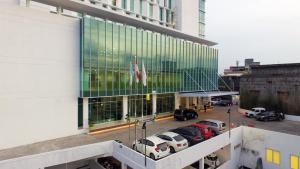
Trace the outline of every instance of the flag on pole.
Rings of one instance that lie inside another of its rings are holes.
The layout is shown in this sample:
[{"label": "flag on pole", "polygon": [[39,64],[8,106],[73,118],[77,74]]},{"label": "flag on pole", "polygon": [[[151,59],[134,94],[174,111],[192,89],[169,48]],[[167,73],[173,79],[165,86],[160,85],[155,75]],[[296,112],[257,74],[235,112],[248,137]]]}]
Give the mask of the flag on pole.
[{"label": "flag on pole", "polygon": [[139,83],[139,78],[140,72],[139,74],[138,63],[136,55],[135,58],[135,79],[136,83]]},{"label": "flag on pole", "polygon": [[144,86],[148,85],[147,84],[147,77],[145,68],[144,63],[144,61],[142,61],[142,81]]},{"label": "flag on pole", "polygon": [[130,66],[129,75],[129,83],[131,87],[132,85],[134,73],[133,69],[132,62],[130,62]]}]

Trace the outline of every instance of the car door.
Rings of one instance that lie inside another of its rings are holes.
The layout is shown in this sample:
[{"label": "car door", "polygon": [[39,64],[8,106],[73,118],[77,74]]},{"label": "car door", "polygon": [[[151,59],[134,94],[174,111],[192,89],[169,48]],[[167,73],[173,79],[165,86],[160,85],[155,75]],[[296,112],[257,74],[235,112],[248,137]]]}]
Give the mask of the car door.
[{"label": "car door", "polygon": [[[151,141],[150,140],[146,140],[146,155],[148,155],[149,156],[152,151],[153,153],[153,148],[155,144]],[[143,149],[145,149],[144,147]]]},{"label": "car door", "polygon": [[276,114],[274,112],[270,112],[270,120],[276,120]]},{"label": "car door", "polygon": [[144,146],[146,142],[146,140],[145,139],[141,139],[141,141],[140,139],[137,145],[137,150],[142,153],[144,153]]},{"label": "car door", "polygon": [[191,119],[191,114],[189,110],[186,110],[185,112],[185,116],[187,119]]}]

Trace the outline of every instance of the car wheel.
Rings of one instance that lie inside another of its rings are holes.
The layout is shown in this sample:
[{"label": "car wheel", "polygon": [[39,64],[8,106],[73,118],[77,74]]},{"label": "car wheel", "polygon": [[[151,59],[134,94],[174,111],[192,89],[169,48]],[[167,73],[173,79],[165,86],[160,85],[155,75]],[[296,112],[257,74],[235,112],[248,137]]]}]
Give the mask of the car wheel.
[{"label": "car wheel", "polygon": [[150,158],[154,160],[155,160],[155,157],[153,153],[150,153]]},{"label": "car wheel", "polygon": [[174,148],[171,146],[170,147],[170,153],[175,153],[176,152]]},{"label": "car wheel", "polygon": [[212,137],[215,137],[217,134],[215,131],[212,131]]},{"label": "car wheel", "polygon": [[187,119],[187,117],[183,117],[185,118],[182,120],[186,121]]},{"label": "car wheel", "polygon": [[132,149],[136,150],[135,149],[135,144],[133,144]]}]

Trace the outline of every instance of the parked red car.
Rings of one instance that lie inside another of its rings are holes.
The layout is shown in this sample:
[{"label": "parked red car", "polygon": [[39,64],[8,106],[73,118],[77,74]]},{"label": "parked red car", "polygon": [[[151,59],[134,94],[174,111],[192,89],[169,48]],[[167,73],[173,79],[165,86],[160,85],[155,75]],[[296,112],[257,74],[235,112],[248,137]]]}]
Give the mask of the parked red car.
[{"label": "parked red car", "polygon": [[198,128],[201,132],[202,136],[203,136],[204,140],[206,140],[212,137],[213,135],[211,130],[209,126],[202,124],[193,124],[190,126]]}]

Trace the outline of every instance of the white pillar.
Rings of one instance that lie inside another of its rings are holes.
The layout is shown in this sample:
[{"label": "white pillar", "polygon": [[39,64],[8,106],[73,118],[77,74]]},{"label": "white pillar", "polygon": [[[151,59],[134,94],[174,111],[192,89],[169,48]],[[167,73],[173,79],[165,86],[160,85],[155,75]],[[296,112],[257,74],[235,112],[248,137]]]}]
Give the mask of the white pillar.
[{"label": "white pillar", "polygon": [[26,0],[26,7],[29,7],[30,5],[30,0]]},{"label": "white pillar", "polygon": [[127,165],[123,162],[122,163],[121,169],[127,169]]},{"label": "white pillar", "polygon": [[88,133],[89,129],[89,105],[88,98],[83,98],[83,129],[87,131]]},{"label": "white pillar", "polygon": [[63,13],[63,10],[61,6],[59,6],[55,9],[57,9],[57,14],[59,14],[59,15]]},{"label": "white pillar", "polygon": [[204,158],[201,158],[199,161],[199,169],[204,169]]},{"label": "white pillar", "polygon": [[157,110],[157,94],[152,94],[152,115],[156,115],[155,114]]},{"label": "white pillar", "polygon": [[124,120],[126,120],[126,116],[128,113],[128,96],[123,96],[123,105],[122,120],[126,121]]},{"label": "white pillar", "polygon": [[175,109],[179,109],[180,102],[180,98],[178,93],[175,93]]}]

